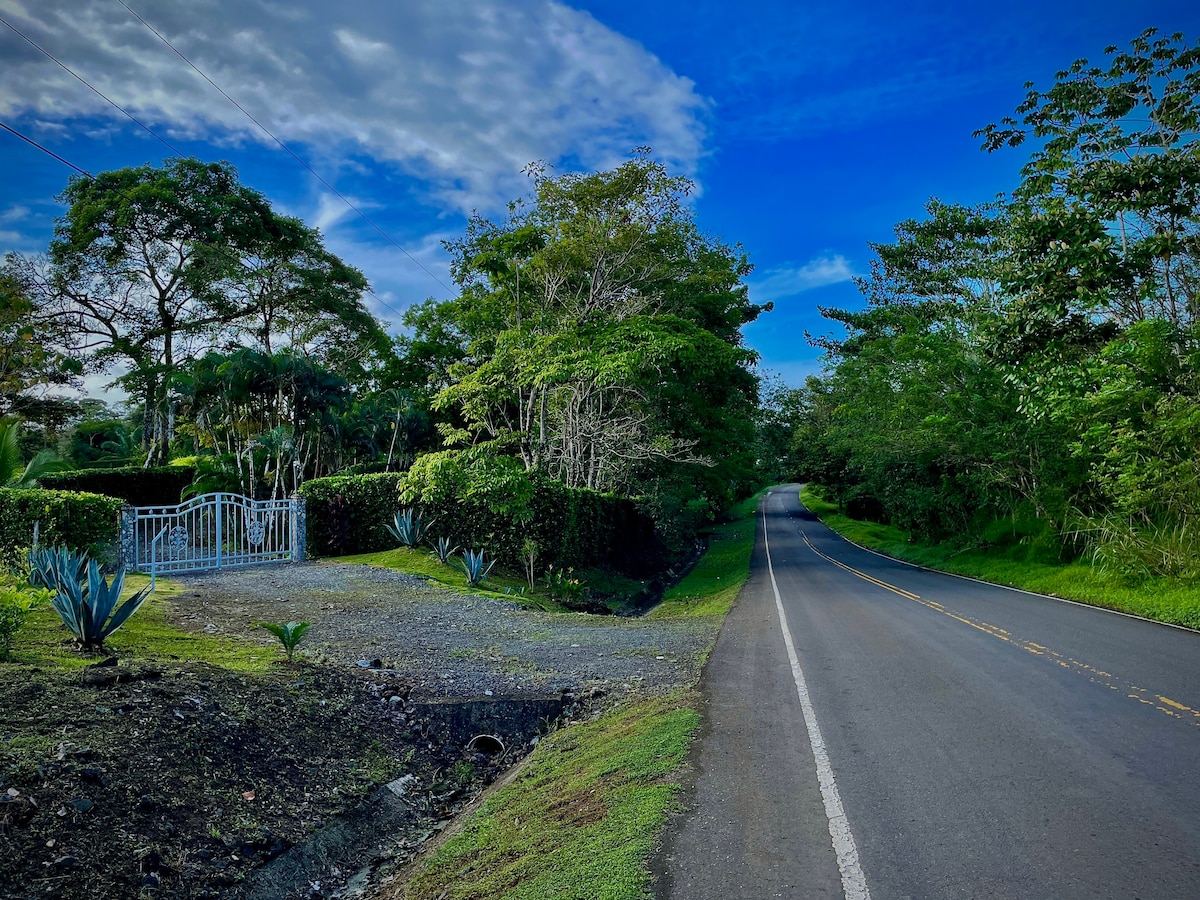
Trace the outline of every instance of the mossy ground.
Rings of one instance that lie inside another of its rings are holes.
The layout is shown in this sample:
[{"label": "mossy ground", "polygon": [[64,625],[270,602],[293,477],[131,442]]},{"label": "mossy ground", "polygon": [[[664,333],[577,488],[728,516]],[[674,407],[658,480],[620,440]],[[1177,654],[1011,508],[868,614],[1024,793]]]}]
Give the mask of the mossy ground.
[{"label": "mossy ground", "polygon": [[1107,608],[1177,625],[1200,629],[1200,585],[1161,577],[1135,582],[1103,572],[1083,560],[1058,563],[1028,558],[1028,551],[1021,544],[982,549],[968,549],[950,542],[932,545],[914,542],[906,532],[893,526],[853,519],[822,497],[818,488],[807,486],[801,492],[801,501],[828,526],[849,540],[892,557],[939,570]]}]

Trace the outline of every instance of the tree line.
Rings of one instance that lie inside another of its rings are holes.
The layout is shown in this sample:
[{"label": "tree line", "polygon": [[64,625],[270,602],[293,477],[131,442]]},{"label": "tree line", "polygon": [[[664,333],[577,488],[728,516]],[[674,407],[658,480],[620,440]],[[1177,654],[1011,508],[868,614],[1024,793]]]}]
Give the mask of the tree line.
[{"label": "tree line", "polygon": [[[44,255],[7,254],[0,272],[0,416],[25,422],[27,451],[50,446],[79,465],[162,464],[185,457],[199,470],[197,486],[279,497],[305,480],[330,474],[406,470],[422,452],[502,460],[565,485],[646,498],[662,513],[711,515],[762,481],[756,354],[742,342],[741,327],[768,308],[751,303],[743,279],[752,269],[743,251],[699,231],[687,199],[693,188],[640,149],[623,165],[602,173],[553,175],[541,164],[529,167],[531,190],[496,221],[473,215],[460,239],[448,242],[457,297],[411,306],[400,337],[391,337],[367,308],[368,280],[326,248],[319,231],[274,210],[264,195],[240,182],[231,164],[182,159],[71,179],[59,199],[65,208]],[[130,397],[129,409],[115,412],[96,400],[65,400],[63,390],[94,374],[107,374]]]},{"label": "tree line", "polygon": [[894,242],[876,245],[869,275],[858,280],[865,308],[822,310],[845,334],[816,340],[827,352],[827,371],[782,397],[783,419],[791,434],[791,464],[860,515],[897,524],[923,540],[953,539],[976,545],[1025,545],[1036,558],[1090,553],[1100,564],[1131,575],[1196,576],[1200,547],[1200,111],[1200,46],[1149,29],[1123,51],[1109,46],[1103,65],[1077,60],[1043,92],[1032,85],[1015,115],[976,132],[988,152],[1030,144],[1033,148],[1015,191],[973,207],[930,201],[923,217],[898,223]]}]

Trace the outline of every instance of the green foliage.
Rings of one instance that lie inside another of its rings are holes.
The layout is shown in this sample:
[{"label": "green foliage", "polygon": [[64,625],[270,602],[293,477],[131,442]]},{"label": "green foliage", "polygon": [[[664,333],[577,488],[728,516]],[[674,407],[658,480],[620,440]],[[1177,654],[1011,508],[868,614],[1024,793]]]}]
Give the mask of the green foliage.
[{"label": "green foliage", "polygon": [[290,663],[293,659],[297,646],[311,628],[312,623],[306,621],[300,622],[292,622],[284,623],[260,623],[260,627],[268,631],[280,641],[286,653],[286,658]]},{"label": "green foliage", "polygon": [[497,560],[485,561],[485,550],[474,550],[468,549],[463,551],[462,556],[454,560],[456,564],[466,577],[468,586],[478,586],[485,582]]},{"label": "green foliage", "polygon": [[102,649],[106,638],[122,626],[141,606],[150,595],[149,585],[120,602],[124,587],[125,572],[122,568],[110,581],[106,581],[95,561],[88,561],[86,580],[71,575],[72,561],[69,557],[63,560],[63,565],[51,567],[56,580],[51,605],[80,644],[81,650]]},{"label": "green foliage", "polygon": [[379,473],[369,475],[339,476],[310,480],[301,485],[299,492],[306,500],[307,510],[309,552],[314,556],[337,556],[385,549],[394,545],[387,528],[399,504],[399,489],[402,476],[397,473]]},{"label": "green foliage", "polygon": [[451,558],[459,549],[449,537],[442,536],[435,539],[432,545],[432,555],[443,564],[448,564]]},{"label": "green foliage", "polygon": [[0,547],[31,547],[35,524],[40,525],[40,539],[43,544],[69,547],[80,550],[111,546],[119,535],[119,513],[122,503],[116,498],[87,493],[34,489],[23,490],[0,488]]},{"label": "green foliage", "polygon": [[20,426],[17,421],[4,419],[0,421],[0,486],[15,488],[29,488],[37,486],[41,480],[52,473],[58,472],[71,467],[69,463],[59,460],[50,450],[44,450],[38,453],[25,465],[22,461],[20,447]]},{"label": "green foliage", "polygon": [[542,582],[551,598],[569,607],[583,598],[588,589],[581,579],[574,576],[574,567],[569,567],[565,570],[550,566],[543,577]]},{"label": "green foliage", "polygon": [[61,584],[82,582],[86,577],[89,559],[86,553],[77,552],[65,547],[36,546],[28,553],[28,583],[33,587],[57,590]]},{"label": "green foliage", "polygon": [[46,600],[49,596],[46,591],[18,583],[14,576],[0,575],[0,660],[6,660],[11,652],[16,635],[25,623],[31,611]]},{"label": "green foliage", "polygon": [[136,466],[107,469],[96,468],[79,470],[42,477],[41,482],[44,487],[59,490],[88,492],[119,498],[134,506],[166,506],[180,503],[183,492],[193,481],[195,471],[194,467],[174,465],[149,469]]},{"label": "green foliage", "polygon": [[417,547],[423,542],[430,524],[422,518],[420,514],[410,507],[396,513],[393,520],[393,525],[387,527],[388,533],[394,537],[402,546],[411,547]]},{"label": "green foliage", "polygon": [[452,837],[416,870],[404,888],[408,900],[532,900],[551,897],[578,900],[600,896],[613,900],[642,900],[652,884],[648,864],[679,788],[676,778],[700,719],[691,696],[675,694],[617,708],[598,720],[565,728],[540,741],[517,783],[500,790]]}]

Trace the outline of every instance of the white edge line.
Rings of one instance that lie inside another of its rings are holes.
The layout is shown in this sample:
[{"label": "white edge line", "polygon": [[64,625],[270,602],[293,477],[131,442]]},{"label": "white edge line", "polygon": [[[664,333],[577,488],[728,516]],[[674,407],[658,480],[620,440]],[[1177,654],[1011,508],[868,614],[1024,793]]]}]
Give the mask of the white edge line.
[{"label": "white edge line", "polygon": [[[972,582],[1034,597],[1046,599],[1087,609],[1119,616],[1150,624],[1166,627],[1194,634],[1200,634],[1200,630],[1173,623],[1165,622],[1093,604],[1019,588],[1013,586],[937,569],[894,557],[860,544],[846,537],[825,524],[818,516],[818,521],[832,533],[848,544],[879,557],[916,569]],[[801,501],[801,507],[812,513]]]},{"label": "white edge line", "polygon": [[770,579],[779,620],[816,766],[818,781],[828,821],[828,827],[837,861],[846,900],[870,900],[870,895],[860,862],[857,847],[840,796],[797,653],[793,642],[773,569],[767,532],[766,502],[763,507],[764,541]]}]

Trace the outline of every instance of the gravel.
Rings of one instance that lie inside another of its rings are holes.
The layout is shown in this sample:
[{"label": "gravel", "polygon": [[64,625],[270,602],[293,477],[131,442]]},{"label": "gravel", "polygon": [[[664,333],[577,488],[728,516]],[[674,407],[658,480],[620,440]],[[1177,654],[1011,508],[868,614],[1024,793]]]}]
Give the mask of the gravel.
[{"label": "gravel", "polygon": [[541,696],[566,691],[600,690],[615,696],[658,692],[695,683],[705,652],[715,637],[715,625],[703,620],[649,620],[538,611],[496,598],[458,592],[419,577],[387,569],[322,561],[171,576],[183,589],[172,601],[174,623],[193,630],[235,635],[271,645],[275,639],[256,626],[259,622],[313,621],[301,651],[348,665],[375,660],[414,682],[413,699]]}]

